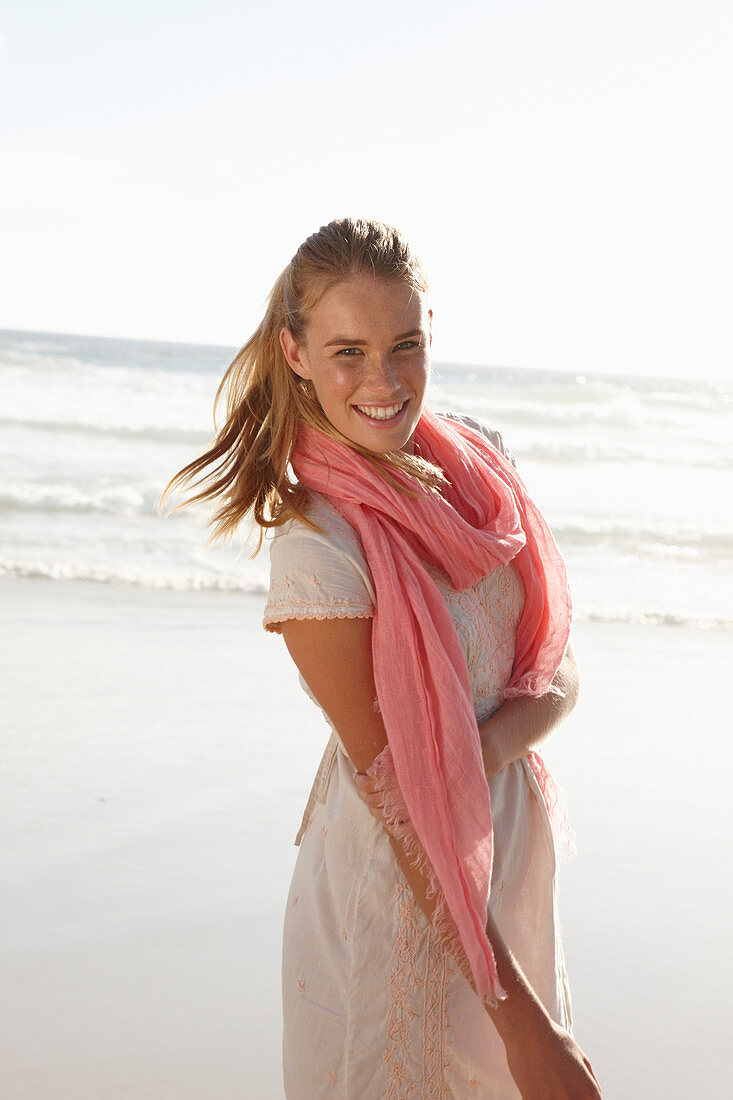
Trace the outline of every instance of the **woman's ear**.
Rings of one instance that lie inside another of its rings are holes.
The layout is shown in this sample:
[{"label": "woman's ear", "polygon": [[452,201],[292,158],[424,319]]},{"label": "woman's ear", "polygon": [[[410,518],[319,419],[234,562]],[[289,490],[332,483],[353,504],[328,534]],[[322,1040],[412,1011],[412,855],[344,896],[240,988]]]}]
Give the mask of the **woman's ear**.
[{"label": "woman's ear", "polygon": [[310,379],[311,375],[308,366],[304,348],[296,342],[292,334],[288,328],[284,327],[280,332],[279,340],[286,359],[289,365],[298,376],[304,379]]}]

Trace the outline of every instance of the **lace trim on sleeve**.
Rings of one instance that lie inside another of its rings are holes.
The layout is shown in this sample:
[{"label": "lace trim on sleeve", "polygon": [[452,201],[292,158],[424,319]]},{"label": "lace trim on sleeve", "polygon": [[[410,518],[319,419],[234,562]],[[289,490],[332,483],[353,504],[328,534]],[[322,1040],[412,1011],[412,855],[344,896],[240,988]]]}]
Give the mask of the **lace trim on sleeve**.
[{"label": "lace trim on sleeve", "polygon": [[373,617],[374,612],[372,607],[350,608],[342,604],[332,607],[325,607],[321,605],[306,605],[300,606],[296,609],[290,604],[279,610],[275,604],[270,604],[269,609],[263,620],[263,625],[266,631],[281,633],[281,626],[282,622],[293,619],[300,620],[319,620],[341,618],[369,618]]}]

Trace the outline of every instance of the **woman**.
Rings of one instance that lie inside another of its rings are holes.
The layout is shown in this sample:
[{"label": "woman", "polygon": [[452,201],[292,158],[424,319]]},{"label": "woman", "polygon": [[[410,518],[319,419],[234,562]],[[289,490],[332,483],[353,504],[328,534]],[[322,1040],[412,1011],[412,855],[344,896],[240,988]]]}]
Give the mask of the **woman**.
[{"label": "woman", "polygon": [[298,836],[300,847],[285,919],[283,975],[285,1088],[288,1100],[462,1097],[582,1100],[601,1095],[589,1064],[570,1034],[570,1006],[555,906],[555,856],[550,824],[552,781],[533,749],[575,703],[575,668],[567,646],[571,611],[562,561],[540,514],[528,498],[497,433],[468,418],[437,416],[426,407],[432,320],[424,274],[403,236],[381,223],[344,219],[325,226],[302,245],[272,290],[264,321],[230,366],[219,391],[228,395],[228,417],[211,450],[176,475],[169,489],[208,470],[205,487],[191,499],[219,498],[214,534],[230,533],[250,510],[262,530],[275,527],[265,628],[282,633],[306,691],[321,708],[333,731]]}]

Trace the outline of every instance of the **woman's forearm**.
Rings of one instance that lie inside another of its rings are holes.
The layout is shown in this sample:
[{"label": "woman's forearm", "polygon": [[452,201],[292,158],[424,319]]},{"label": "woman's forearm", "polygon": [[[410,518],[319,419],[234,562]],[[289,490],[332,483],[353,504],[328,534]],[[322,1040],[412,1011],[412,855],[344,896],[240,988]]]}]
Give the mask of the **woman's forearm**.
[{"label": "woman's forearm", "polygon": [[486,927],[487,936],[492,946],[499,980],[507,996],[494,1007],[487,1009],[504,1043],[509,1046],[520,1041],[523,1035],[549,1020],[549,1016],[522,971],[505,942],[489,909]]},{"label": "woman's forearm", "polygon": [[601,1100],[601,1091],[588,1058],[569,1033],[553,1020],[535,993],[512,955],[489,912],[486,928],[494,953],[499,979],[507,995],[497,1006],[487,1010],[504,1044],[509,1069],[523,1100]]},{"label": "woman's forearm", "polygon": [[541,696],[523,696],[506,701],[495,714],[479,725],[485,772],[488,779],[506,766],[540,745],[557,725],[567,717],[574,707],[579,694],[579,682],[577,666],[569,646],[565,657],[553,681],[553,686],[563,693],[550,692]]}]

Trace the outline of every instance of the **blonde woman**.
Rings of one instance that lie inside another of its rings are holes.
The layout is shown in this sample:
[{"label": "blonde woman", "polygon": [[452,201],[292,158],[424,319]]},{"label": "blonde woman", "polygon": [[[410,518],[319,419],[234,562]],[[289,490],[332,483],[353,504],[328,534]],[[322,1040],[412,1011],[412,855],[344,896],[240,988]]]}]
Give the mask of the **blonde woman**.
[{"label": "blonde woman", "polygon": [[556,910],[552,779],[534,749],[574,705],[578,680],[569,647],[570,605],[564,566],[544,521],[525,490],[498,433],[470,418],[435,414],[425,403],[430,370],[431,320],[425,274],[402,234],[383,223],[344,219],[326,225],[302,244],[271,293],[264,321],[227,370],[217,398],[226,394],[228,416],[211,449],[175,476],[168,489],[196,480],[195,499],[215,499],[214,534],[229,534],[250,513],[263,532],[274,528],[265,628],[282,634],[309,697],[321,708],[332,732],[298,836],[299,852],[285,917],[283,971],[285,1089],[288,1100],[440,1098],[583,1100],[601,1096],[590,1065],[571,1035],[570,1004]]}]

